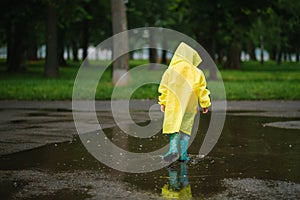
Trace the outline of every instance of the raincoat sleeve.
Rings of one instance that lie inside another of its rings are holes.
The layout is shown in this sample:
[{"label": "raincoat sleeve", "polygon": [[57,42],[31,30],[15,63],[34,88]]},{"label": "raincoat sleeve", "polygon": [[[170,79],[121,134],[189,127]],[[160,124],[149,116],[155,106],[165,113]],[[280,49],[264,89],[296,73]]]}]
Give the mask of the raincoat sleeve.
[{"label": "raincoat sleeve", "polygon": [[163,74],[162,79],[160,85],[158,89],[158,92],[162,94],[159,97],[159,102],[157,102],[161,105],[167,106],[166,105],[166,99],[168,91],[167,87],[168,81],[168,70]]},{"label": "raincoat sleeve", "polygon": [[207,86],[205,77],[202,71],[200,75],[199,91],[197,93],[198,97],[198,101],[199,101],[201,107],[204,108],[208,108],[211,104],[210,98],[209,94],[210,96],[210,91],[208,90],[206,86]]}]

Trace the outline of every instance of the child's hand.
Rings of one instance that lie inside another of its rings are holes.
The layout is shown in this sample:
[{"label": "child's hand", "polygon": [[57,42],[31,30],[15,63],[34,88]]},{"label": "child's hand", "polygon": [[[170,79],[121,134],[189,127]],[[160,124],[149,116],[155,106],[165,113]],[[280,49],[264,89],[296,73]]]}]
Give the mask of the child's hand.
[{"label": "child's hand", "polygon": [[163,113],[165,110],[165,106],[163,105],[161,105],[161,108],[160,108]]},{"label": "child's hand", "polygon": [[203,114],[207,114],[208,112],[208,108],[202,108],[202,112]]}]

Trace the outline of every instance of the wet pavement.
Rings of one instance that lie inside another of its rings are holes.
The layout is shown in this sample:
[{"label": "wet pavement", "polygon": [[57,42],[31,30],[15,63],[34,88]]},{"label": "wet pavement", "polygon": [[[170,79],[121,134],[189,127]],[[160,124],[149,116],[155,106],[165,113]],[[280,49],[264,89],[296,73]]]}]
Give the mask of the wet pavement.
[{"label": "wet pavement", "polygon": [[[216,145],[209,155],[203,158],[197,156],[210,120],[210,115],[201,117],[198,134],[188,150],[192,161],[186,163],[176,162],[167,167],[151,172],[138,174],[121,172],[107,167],[90,155],[81,142],[74,127],[70,102],[2,102],[0,106],[1,127],[0,148],[0,193],[1,199],[150,199],[165,199],[170,198],[193,199],[300,199],[300,136],[299,132],[300,110],[300,102],[269,101],[257,102],[228,102],[228,111],[223,131]],[[122,137],[119,146],[134,152],[152,151],[167,144],[168,139],[160,134],[155,135],[151,140],[143,139],[139,140],[122,135],[116,136],[120,131],[114,122],[110,112],[108,102],[97,102],[96,108],[107,137],[112,141],[116,141]],[[149,117],[146,111],[155,101],[134,101],[132,105],[132,117],[136,123],[148,122]]]}]

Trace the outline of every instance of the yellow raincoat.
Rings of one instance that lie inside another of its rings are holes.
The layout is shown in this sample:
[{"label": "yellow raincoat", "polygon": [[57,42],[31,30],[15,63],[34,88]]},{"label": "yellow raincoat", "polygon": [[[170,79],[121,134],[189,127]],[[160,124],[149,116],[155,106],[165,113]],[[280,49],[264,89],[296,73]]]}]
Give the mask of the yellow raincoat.
[{"label": "yellow raincoat", "polygon": [[191,136],[192,127],[194,122],[194,118],[197,111],[198,101],[202,108],[208,108],[211,104],[209,94],[211,93],[206,88],[206,81],[203,72],[196,67],[202,62],[202,60],[198,53],[191,47],[184,43],[181,43],[176,50],[168,69],[164,73],[158,90],[161,94],[159,97],[159,104],[164,105],[165,109],[163,127],[163,134],[172,134],[181,131]]},{"label": "yellow raincoat", "polygon": [[191,187],[190,185],[186,186],[183,188],[177,191],[175,190],[169,189],[169,185],[167,184],[163,186],[162,191],[162,197],[168,199],[192,199],[192,194]]}]

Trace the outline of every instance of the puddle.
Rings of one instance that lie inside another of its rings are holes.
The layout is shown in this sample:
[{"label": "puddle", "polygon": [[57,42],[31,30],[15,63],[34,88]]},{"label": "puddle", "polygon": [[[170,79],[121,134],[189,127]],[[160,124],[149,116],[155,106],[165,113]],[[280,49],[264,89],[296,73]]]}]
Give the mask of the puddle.
[{"label": "puddle", "polygon": [[[197,155],[206,131],[209,120],[209,116],[201,118],[199,131],[189,150],[191,161],[187,163],[176,162],[168,167],[153,172],[138,174],[120,172],[109,168],[102,164],[88,153],[78,137],[74,137],[72,142],[57,144],[52,144],[35,149],[0,157],[0,184],[1,188],[0,195],[5,198],[39,199],[43,197],[51,199],[80,199],[89,198],[93,199],[108,198],[110,194],[117,198],[130,199],[154,199],[159,198],[206,199],[299,199],[300,195],[300,137],[299,130],[287,129],[281,129],[263,126],[265,124],[282,120],[281,118],[238,116],[228,115],[222,134],[217,144],[207,157],[201,159]],[[127,137],[116,128],[105,129],[106,136],[119,146],[128,149],[133,152],[147,152],[155,150],[167,144],[168,138],[159,134],[149,139],[140,139],[132,137]]]},{"label": "puddle", "polygon": [[264,124],[264,126],[276,127],[277,128],[293,129],[298,129],[299,131],[300,127],[300,121],[283,121],[281,122],[273,122]]}]

